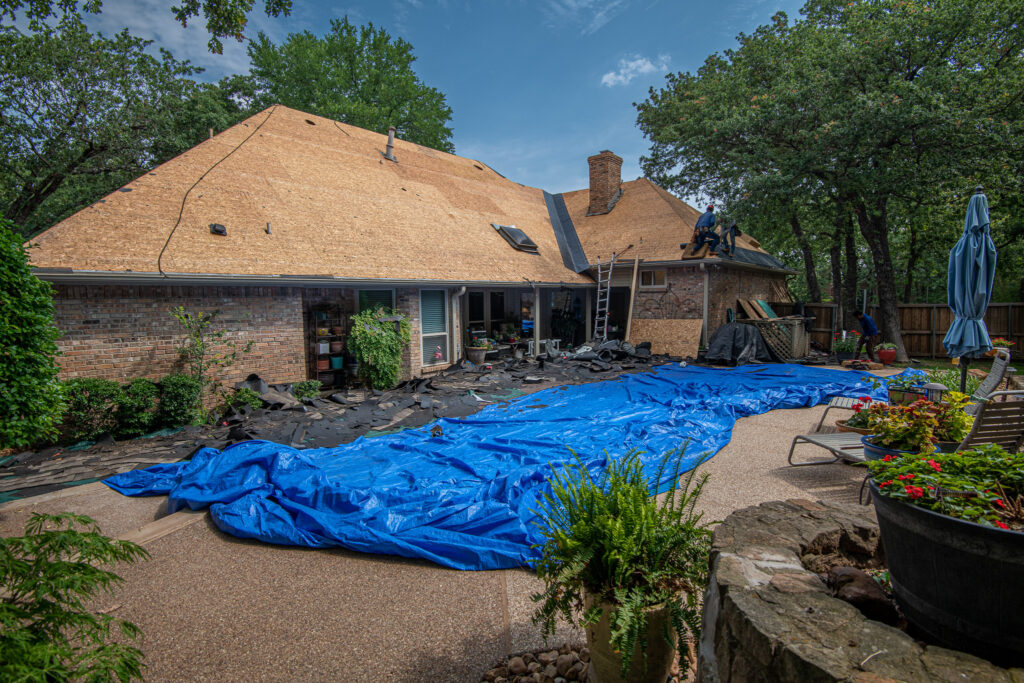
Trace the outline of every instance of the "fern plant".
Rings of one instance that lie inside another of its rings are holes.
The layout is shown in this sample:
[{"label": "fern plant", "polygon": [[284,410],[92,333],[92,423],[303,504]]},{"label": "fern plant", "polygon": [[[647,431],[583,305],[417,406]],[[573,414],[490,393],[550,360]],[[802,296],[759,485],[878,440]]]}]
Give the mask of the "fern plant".
[{"label": "fern plant", "polygon": [[369,387],[376,389],[389,389],[397,383],[401,366],[402,352],[410,341],[410,324],[406,317],[384,308],[379,307],[374,309],[364,311],[352,317],[348,347],[355,357],[359,365],[359,376]]},{"label": "fern plant", "polygon": [[700,620],[699,599],[706,584],[711,531],[694,508],[708,476],[692,470],[680,478],[684,447],[664,454],[653,481],[661,481],[665,472],[672,471],[672,481],[681,483],[660,502],[650,495],[638,449],[618,459],[608,456],[608,466],[596,478],[574,451],[575,464],[566,465],[549,478],[551,493],[544,496],[537,514],[544,543],[538,545],[542,555],[534,567],[545,589],[531,597],[540,604],[532,621],[541,625],[545,637],[554,633],[558,616],[583,628],[599,622],[602,602],[610,604],[611,647],[622,656],[622,677],[628,674],[637,643],[647,665],[648,611],[656,607],[667,607],[669,619],[664,636],[670,645],[699,637]]},{"label": "fern plant", "polygon": [[88,611],[88,603],[102,591],[110,592],[123,579],[103,567],[120,563],[131,564],[150,555],[136,544],[103,536],[92,519],[74,514],[44,515],[36,513],[27,522],[24,537],[0,538],[0,645],[0,681],[53,681],[76,680],[100,681],[141,679],[143,654],[129,643],[140,635],[139,629],[128,621]]}]

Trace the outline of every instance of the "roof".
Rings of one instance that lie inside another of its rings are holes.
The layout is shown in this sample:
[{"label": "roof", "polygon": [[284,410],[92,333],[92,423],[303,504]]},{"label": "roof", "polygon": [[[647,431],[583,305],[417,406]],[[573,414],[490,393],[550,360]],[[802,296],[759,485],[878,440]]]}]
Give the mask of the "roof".
[{"label": "roof", "polygon": [[[265,278],[325,276],[356,280],[462,282],[594,284],[590,278],[566,269],[542,191],[510,181],[480,162],[397,140],[393,151],[398,163],[383,159],[387,137],[278,105],[261,112],[190,149],[37,236],[29,256],[35,268],[95,271],[114,277],[158,273],[185,276],[212,274]],[[538,255],[512,249],[491,223],[516,226],[538,245]],[[226,226],[227,236],[211,235],[211,223]]]},{"label": "roof", "polygon": [[700,212],[646,178],[622,183],[622,195],[612,211],[606,214],[587,216],[590,190],[584,189],[566,193],[562,196],[590,264],[609,260],[614,252],[631,261],[638,257],[649,262],[662,262],[721,258],[723,263],[738,262],[761,267],[785,270],[785,265],[763,250],[755,239],[745,233],[736,238],[737,254],[735,260],[713,254],[705,246],[692,255],[690,249],[682,250],[680,245],[691,241]]}]

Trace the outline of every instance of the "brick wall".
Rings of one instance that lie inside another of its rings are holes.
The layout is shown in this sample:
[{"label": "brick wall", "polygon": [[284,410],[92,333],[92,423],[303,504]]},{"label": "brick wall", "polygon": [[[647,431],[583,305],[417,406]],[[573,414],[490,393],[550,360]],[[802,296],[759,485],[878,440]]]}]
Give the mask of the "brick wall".
[{"label": "brick wall", "polygon": [[252,351],[240,357],[221,379],[232,384],[254,371],[270,383],[299,381],[307,377],[301,289],[295,288],[245,287],[82,286],[57,285],[55,298],[56,324],[63,333],[57,344],[63,354],[59,359],[62,378],[85,376],[125,381],[138,377],[157,378],[182,369],[175,347],[184,337],[183,329],[171,315],[171,308],[182,306],[189,312],[220,312],[213,327],[229,331],[226,338],[241,344],[254,340]]},{"label": "brick wall", "polygon": [[[638,287],[634,302],[633,319],[696,319],[701,317],[703,312],[703,274],[697,267],[666,268],[666,287],[648,289]],[[640,270],[648,270],[642,266]]]},{"label": "brick wall", "polygon": [[716,266],[710,266],[709,309],[708,329],[711,334],[720,326],[726,322],[726,310],[732,307],[739,317],[737,299],[761,299],[766,301],[774,299],[772,282],[785,284],[785,274]]}]

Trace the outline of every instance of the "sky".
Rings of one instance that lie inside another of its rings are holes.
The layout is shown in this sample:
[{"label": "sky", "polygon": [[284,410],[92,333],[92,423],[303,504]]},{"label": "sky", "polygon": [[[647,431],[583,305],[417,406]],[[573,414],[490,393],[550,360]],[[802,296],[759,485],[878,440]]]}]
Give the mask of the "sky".
[{"label": "sky", "polygon": [[[666,73],[696,71],[708,55],[735,47],[737,34],[752,31],[780,10],[795,18],[803,1],[785,0],[719,0],[713,3],[684,0],[350,0],[338,3],[315,0],[295,0],[289,17],[268,18],[257,0],[245,34],[253,38],[261,30],[277,43],[294,32],[325,33],[332,19],[347,16],[353,24],[371,23],[410,43],[417,59],[413,66],[422,82],[443,92],[454,114],[451,123],[456,154],[482,161],[514,181],[560,193],[588,187],[588,157],[608,148],[623,158],[622,177],[627,181],[641,177],[640,158],[650,147],[637,126],[635,102],[646,100],[650,88],[663,86]],[[227,38],[223,55],[208,53],[207,36],[201,19],[184,29],[173,18],[168,0],[104,0],[101,14],[86,20],[91,29],[108,35],[124,28],[207,70],[200,78],[215,81],[228,74],[248,72],[246,45]]]}]

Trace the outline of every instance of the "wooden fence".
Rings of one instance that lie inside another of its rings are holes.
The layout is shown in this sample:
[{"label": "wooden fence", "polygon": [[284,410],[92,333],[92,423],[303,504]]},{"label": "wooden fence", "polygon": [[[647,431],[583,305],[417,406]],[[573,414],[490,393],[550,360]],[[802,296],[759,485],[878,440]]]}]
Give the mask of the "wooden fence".
[{"label": "wooden fence", "polygon": [[[904,345],[909,355],[923,357],[944,357],[946,353],[942,341],[954,317],[953,312],[944,304],[903,304],[898,307],[899,323]],[[987,309],[985,320],[990,336],[1002,337],[1015,343],[1012,348],[1015,358],[1024,352],[1024,302],[1008,303],[991,303]],[[811,339],[825,348],[830,348],[834,333],[842,329],[838,316],[838,304],[804,304],[806,314],[815,316],[811,332]],[[794,303],[771,303],[772,308],[780,315],[789,315],[793,313]],[[876,321],[880,318],[877,306],[871,306],[868,312]]]}]

